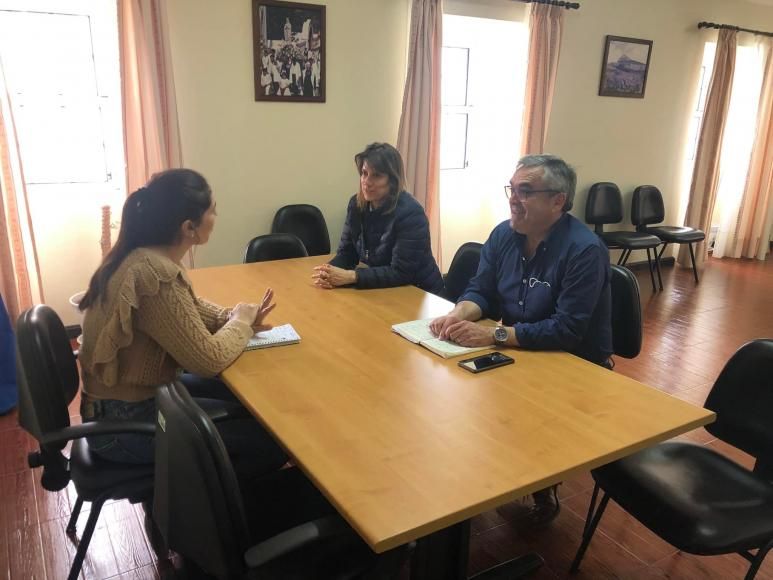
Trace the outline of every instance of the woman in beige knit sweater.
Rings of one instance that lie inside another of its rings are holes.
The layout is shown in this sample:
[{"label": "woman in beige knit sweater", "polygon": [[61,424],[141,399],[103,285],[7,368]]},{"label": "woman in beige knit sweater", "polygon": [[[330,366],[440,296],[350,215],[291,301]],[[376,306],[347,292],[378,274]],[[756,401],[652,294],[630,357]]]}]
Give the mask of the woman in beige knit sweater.
[{"label": "woman in beige knit sweater", "polygon": [[[221,382],[214,378],[241,354],[254,331],[271,328],[263,322],[274,307],[272,289],[267,290],[260,304],[240,303],[230,310],[196,297],[180,261],[192,246],[207,243],[214,226],[216,210],[209,185],[201,175],[189,169],[174,169],[155,175],[147,185],[131,194],[124,204],[120,232],[115,245],[94,274],[79,308],[85,310],[82,348],[80,352],[83,386],[81,413],[84,421],[99,419],[155,421],[155,387],[179,378],[206,411],[241,406]],[[246,478],[279,469],[286,461],[286,455],[256,421],[243,412],[242,417],[216,423],[237,471]],[[154,459],[153,438],[144,435],[120,434],[89,437],[91,450],[106,459],[133,463],[153,463]]]}]

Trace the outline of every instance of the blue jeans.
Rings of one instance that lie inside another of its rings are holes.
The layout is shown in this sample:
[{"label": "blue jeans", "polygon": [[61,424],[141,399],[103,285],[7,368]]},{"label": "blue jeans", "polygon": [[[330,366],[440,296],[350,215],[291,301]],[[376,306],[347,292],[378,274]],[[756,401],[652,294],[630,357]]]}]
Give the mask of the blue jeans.
[{"label": "blue jeans", "polygon": [[[215,424],[228,452],[237,475],[242,479],[252,479],[277,470],[287,462],[288,457],[282,449],[256,420],[249,416],[221,421]],[[141,464],[153,463],[155,459],[154,436],[135,434],[113,434],[88,437],[90,450],[105,459],[122,463]],[[117,400],[96,400],[82,403],[81,410],[84,422],[99,420],[129,420],[155,423],[156,415],[155,398],[137,402],[128,402]],[[180,379],[200,407],[204,410],[240,405],[239,401],[219,379],[208,379],[189,374],[183,374]]]}]

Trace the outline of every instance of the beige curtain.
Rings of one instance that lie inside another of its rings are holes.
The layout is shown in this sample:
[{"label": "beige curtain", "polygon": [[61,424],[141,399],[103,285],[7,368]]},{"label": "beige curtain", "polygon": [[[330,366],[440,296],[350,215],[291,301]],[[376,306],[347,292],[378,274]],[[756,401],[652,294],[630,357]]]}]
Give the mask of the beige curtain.
[{"label": "beige curtain", "polygon": [[[719,178],[719,164],[721,156],[721,146],[729,105],[734,72],[736,52],[736,30],[720,29],[712,76],[710,81],[696,153],[689,198],[684,225],[703,230],[709,234]],[[702,266],[707,256],[707,249],[705,241],[697,244],[695,255],[697,266]],[[678,264],[687,267],[692,267],[687,246],[682,244],[678,256]]]},{"label": "beige curtain", "polygon": [[442,41],[442,0],[413,0],[412,5],[408,67],[397,144],[405,164],[408,189],[423,206],[429,220],[433,254],[441,267],[440,211],[439,204],[439,166],[441,103],[440,84]]},{"label": "beige curtain", "polygon": [[757,119],[757,126],[748,175],[741,202],[735,234],[735,248],[731,255],[738,257],[756,258],[764,261],[769,249],[769,242],[773,215],[773,39],[764,37],[759,40],[760,48],[763,52],[765,65]]},{"label": "beige curtain", "polygon": [[125,151],[127,170],[127,194],[144,185],[154,173],[170,168],[181,167],[182,160],[175,92],[164,0],[119,0],[118,7]]},{"label": "beige curtain", "polygon": [[529,48],[524,110],[522,128],[521,155],[543,153],[545,144],[557,73],[561,43],[564,8],[542,4],[532,4],[529,21]]},{"label": "beige curtain", "polygon": [[20,313],[34,304],[43,301],[39,266],[18,145],[9,96],[7,89],[2,64],[0,60],[0,241],[0,290],[13,325]]}]

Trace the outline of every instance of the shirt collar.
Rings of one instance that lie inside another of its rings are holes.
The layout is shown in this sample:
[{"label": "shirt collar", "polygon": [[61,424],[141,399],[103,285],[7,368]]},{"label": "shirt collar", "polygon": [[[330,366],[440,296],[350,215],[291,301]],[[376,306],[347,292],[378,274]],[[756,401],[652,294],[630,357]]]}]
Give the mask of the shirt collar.
[{"label": "shirt collar", "polygon": [[552,225],[548,233],[542,243],[547,246],[558,240],[560,240],[567,230],[569,226],[569,216],[565,211],[560,218]]},{"label": "shirt collar", "polygon": [[[561,239],[567,230],[569,222],[569,213],[564,212],[562,216],[552,225],[547,234],[538,247],[546,247]],[[526,239],[526,235],[513,230],[512,231],[514,236],[519,247],[523,249]]]}]

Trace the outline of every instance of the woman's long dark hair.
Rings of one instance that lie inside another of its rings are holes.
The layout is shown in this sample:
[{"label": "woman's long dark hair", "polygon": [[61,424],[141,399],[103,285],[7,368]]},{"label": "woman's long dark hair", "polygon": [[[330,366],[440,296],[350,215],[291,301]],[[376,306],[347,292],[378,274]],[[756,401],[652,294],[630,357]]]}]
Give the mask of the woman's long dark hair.
[{"label": "woman's long dark hair", "polygon": [[[405,190],[406,181],[403,161],[398,150],[388,143],[370,143],[365,150],[355,155],[354,160],[359,174],[362,173],[363,164],[367,161],[370,168],[375,171],[388,177],[390,188],[389,194],[390,200],[386,207],[385,214],[393,211],[397,204],[399,194]],[[357,194],[357,204],[360,211],[365,208],[366,202],[360,188]]]},{"label": "woman's long dark hair", "polygon": [[109,280],[130,252],[141,247],[172,245],[178,241],[181,225],[188,219],[197,226],[212,202],[211,188],[202,175],[190,169],[172,169],[154,175],[146,186],[135,191],[126,200],[123,207],[120,230],[115,244],[91,278],[87,292],[78,305],[81,311],[97,303],[104,294]]}]

